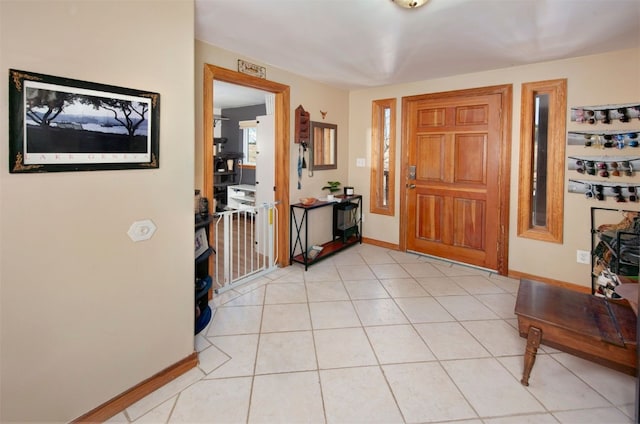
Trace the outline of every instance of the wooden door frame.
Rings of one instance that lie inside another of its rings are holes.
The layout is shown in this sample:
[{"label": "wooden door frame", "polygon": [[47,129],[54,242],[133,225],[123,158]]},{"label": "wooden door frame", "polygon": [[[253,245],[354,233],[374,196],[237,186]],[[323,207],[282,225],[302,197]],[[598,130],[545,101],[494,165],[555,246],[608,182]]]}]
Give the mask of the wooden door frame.
[{"label": "wooden door frame", "polygon": [[[275,185],[274,198],[280,202],[275,206],[279,217],[276,236],[277,244],[277,265],[284,267],[289,265],[289,211],[290,157],[290,86],[237,72],[209,64],[204,64],[203,91],[203,126],[203,159],[204,163],[203,174],[203,195],[209,199],[212,205],[214,191],[213,187],[214,161],[213,130],[214,80],[222,81],[238,85],[262,90],[275,94],[275,164]],[[286,166],[279,166],[279,164],[286,164]]]},{"label": "wooden door frame", "polygon": [[511,148],[512,92],[513,88],[510,84],[492,86],[402,97],[401,151],[400,194],[400,227],[399,247],[401,251],[407,251],[407,216],[408,212],[407,207],[408,196],[407,183],[409,159],[409,137],[411,121],[408,111],[410,103],[421,100],[428,100],[449,99],[453,97],[470,97],[497,94],[501,96],[500,130],[501,136],[499,166],[498,170],[500,231],[498,238],[498,265],[497,270],[500,275],[507,275],[508,271],[509,214],[510,184]]}]

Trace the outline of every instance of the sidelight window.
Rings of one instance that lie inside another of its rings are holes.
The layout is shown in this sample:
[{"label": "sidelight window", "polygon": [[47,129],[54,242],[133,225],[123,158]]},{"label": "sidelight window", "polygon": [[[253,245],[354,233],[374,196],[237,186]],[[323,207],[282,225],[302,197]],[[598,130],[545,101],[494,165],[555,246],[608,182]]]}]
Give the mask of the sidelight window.
[{"label": "sidelight window", "polygon": [[566,101],[567,79],[522,83],[520,155],[519,199],[518,222],[518,236],[527,238],[558,243],[563,243],[563,205],[566,133],[565,135],[567,110]]},{"label": "sidelight window", "polygon": [[385,99],[372,101],[372,134],[370,192],[370,212],[373,213],[393,216],[395,213],[394,208],[395,154],[396,99]]}]

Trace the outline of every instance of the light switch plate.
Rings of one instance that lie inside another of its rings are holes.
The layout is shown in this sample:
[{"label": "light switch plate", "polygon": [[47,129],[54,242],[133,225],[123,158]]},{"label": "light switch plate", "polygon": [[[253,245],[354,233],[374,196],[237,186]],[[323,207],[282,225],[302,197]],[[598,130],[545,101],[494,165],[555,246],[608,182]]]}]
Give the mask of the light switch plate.
[{"label": "light switch plate", "polygon": [[147,219],[147,220],[136,221],[132,223],[127,233],[130,238],[135,242],[147,240],[151,238],[155,232],[156,228],[155,224],[151,220]]},{"label": "light switch plate", "polygon": [[365,158],[356,158],[356,167],[365,167],[366,165],[366,163]]}]

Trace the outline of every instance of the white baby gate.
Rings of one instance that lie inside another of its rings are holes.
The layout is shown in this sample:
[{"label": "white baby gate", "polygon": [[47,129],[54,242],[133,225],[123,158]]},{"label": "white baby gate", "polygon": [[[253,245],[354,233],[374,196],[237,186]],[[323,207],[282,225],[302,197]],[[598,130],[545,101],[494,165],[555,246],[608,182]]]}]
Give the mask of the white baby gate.
[{"label": "white baby gate", "polygon": [[213,273],[215,277],[215,292],[220,293],[238,286],[275,269],[277,246],[276,234],[278,218],[277,214],[276,203],[264,204],[254,206],[245,206],[241,209],[216,213],[217,219],[215,223],[215,269]]}]

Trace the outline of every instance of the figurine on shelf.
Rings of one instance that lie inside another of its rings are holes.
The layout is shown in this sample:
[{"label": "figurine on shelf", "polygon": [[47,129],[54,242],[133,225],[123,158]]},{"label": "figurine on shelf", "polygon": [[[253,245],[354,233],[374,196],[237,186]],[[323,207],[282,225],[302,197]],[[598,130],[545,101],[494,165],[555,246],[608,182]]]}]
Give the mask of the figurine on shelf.
[{"label": "figurine on shelf", "polygon": [[209,205],[208,200],[205,196],[200,198],[199,207],[199,215],[201,219],[205,219],[208,218],[209,212]]},{"label": "figurine on shelf", "polygon": [[200,201],[202,197],[201,195],[201,191],[199,189],[195,189],[194,204],[194,214],[199,215]]}]

